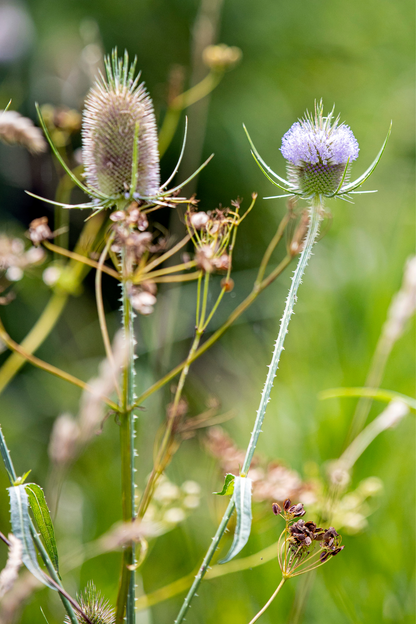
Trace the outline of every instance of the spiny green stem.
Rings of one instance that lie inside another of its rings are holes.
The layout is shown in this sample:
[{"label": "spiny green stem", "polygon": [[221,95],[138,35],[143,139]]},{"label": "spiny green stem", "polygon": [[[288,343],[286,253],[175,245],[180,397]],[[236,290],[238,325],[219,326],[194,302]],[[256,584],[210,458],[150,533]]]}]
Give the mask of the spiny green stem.
[{"label": "spiny green stem", "polygon": [[275,378],[289,325],[297,298],[297,292],[302,280],[303,275],[311,254],[314,243],[318,234],[321,217],[321,204],[317,202],[313,204],[310,210],[310,221],[307,234],[302,253],[300,255],[298,263],[292,279],[292,282],[286,302],[285,309],[281,320],[280,327],[266,381],[261,397],[260,403],[254,427],[247,450],[245,459],[240,476],[247,476],[261,430],[274,379]]},{"label": "spiny green stem", "polygon": [[[132,408],[134,391],[134,351],[133,312],[127,291],[127,276],[126,259],[124,255],[123,260],[122,311],[123,315],[123,325],[125,337],[129,350],[127,364],[123,372],[122,387],[122,396],[120,420],[121,459],[122,471],[122,513],[124,522],[130,522],[134,519],[135,513],[134,499],[135,495],[134,472],[134,417]],[[122,566],[117,604],[116,619],[118,624],[123,622],[125,613],[127,624],[135,624],[135,573],[134,569],[135,561],[134,543],[125,547],[122,558]]]},{"label": "spiny green stem", "polygon": [[[281,321],[278,337],[276,341],[272,359],[261,398],[254,427],[247,450],[242,470],[240,476],[247,476],[261,429],[274,380],[278,366],[289,324],[296,301],[298,289],[304,272],[312,251],[312,248],[318,233],[321,216],[321,202],[316,202],[311,206],[309,227],[303,249],[300,255],[297,267],[294,274]],[[209,565],[234,509],[234,501],[231,499],[215,536],[192,586],[185,599],[175,624],[181,624],[200,583]]]},{"label": "spiny green stem", "polygon": [[205,574],[218,547],[220,541],[227,527],[228,522],[235,508],[234,500],[231,499],[227,507],[226,511],[208,550],[200,567],[193,583],[184,601],[175,623],[178,624],[183,621],[184,617],[197,590],[201,581]]}]

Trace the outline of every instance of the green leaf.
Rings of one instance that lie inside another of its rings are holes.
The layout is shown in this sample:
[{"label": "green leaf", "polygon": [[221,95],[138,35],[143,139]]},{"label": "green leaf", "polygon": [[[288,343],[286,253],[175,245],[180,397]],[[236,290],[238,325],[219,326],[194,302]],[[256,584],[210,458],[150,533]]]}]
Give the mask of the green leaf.
[{"label": "green leaf", "polygon": [[242,549],[248,541],[250,535],[252,518],[251,507],[251,500],[252,482],[250,478],[238,476],[234,481],[234,499],[237,516],[237,523],[233,541],[230,550],[225,558],[218,563],[224,564],[234,558]]},{"label": "green leaf", "polygon": [[33,540],[30,527],[31,523],[29,513],[29,507],[28,496],[24,485],[19,485],[8,488],[10,499],[10,505],[12,532],[22,542],[22,561],[29,571],[44,584],[52,589],[56,590],[55,586],[49,582],[48,578],[39,565]]},{"label": "green leaf", "polygon": [[28,495],[30,507],[32,511],[35,522],[47,552],[57,573],[59,574],[59,567],[57,546],[55,536],[54,529],[50,514],[42,488],[36,484],[33,483],[25,485],[25,489]]},{"label": "green leaf", "polygon": [[380,401],[387,402],[394,400],[400,400],[408,405],[411,409],[416,410],[416,399],[394,391],[364,387],[343,387],[330,389],[320,392],[318,396],[320,400],[343,397],[364,397]]},{"label": "green leaf", "polygon": [[227,473],[225,477],[224,484],[222,490],[218,492],[214,492],[214,494],[222,496],[228,495],[232,495],[234,491],[234,482],[236,478],[233,474],[229,473]]},{"label": "green leaf", "polygon": [[7,472],[9,477],[10,482],[12,485],[17,478],[11,458],[10,453],[7,447],[6,443],[1,427],[0,428],[0,452]]}]

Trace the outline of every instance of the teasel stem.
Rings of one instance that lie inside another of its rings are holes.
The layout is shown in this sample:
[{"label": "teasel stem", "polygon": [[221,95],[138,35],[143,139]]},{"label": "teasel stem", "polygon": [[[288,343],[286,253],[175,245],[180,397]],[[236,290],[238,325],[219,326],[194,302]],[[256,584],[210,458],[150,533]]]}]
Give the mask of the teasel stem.
[{"label": "teasel stem", "polygon": [[[250,439],[240,476],[247,476],[260,433],[271,391],[283,348],[290,321],[297,298],[297,292],[310,257],[314,243],[318,234],[321,219],[322,205],[320,197],[313,200],[310,210],[310,217],[308,229],[302,252],[301,252],[296,269],[292,278],[292,282],[287,299],[279,330],[261,399],[253,431]],[[192,600],[217,548],[218,544],[224,533],[235,507],[233,498],[231,498],[223,517],[193,584],[185,599],[175,623],[179,624],[183,621]]]},{"label": "teasel stem", "polygon": [[[134,416],[132,407],[134,400],[134,348],[133,311],[127,290],[128,277],[126,253],[124,249],[122,259],[122,308],[124,336],[128,344],[128,359],[122,375],[120,426],[122,484],[122,516],[124,522],[131,522],[135,517],[134,449]],[[121,624],[124,620],[124,615],[127,624],[134,624],[135,618],[135,554],[133,542],[124,549],[122,559],[122,567],[117,601],[116,620],[117,624]]]},{"label": "teasel stem", "polygon": [[251,620],[249,624],[254,624],[266,610],[268,608],[275,598],[283,585],[286,579],[282,577],[282,579],[275,591],[271,597],[261,610],[257,613],[255,617]]}]

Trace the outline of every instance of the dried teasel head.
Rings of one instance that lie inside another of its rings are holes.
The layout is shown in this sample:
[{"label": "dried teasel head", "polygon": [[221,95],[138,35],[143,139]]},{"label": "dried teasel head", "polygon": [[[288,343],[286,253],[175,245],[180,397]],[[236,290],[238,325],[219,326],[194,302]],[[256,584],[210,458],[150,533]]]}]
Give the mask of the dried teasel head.
[{"label": "dried teasel head", "polygon": [[83,154],[86,181],[88,185],[105,196],[117,199],[133,192],[149,197],[157,195],[160,187],[160,175],[157,130],[152,100],[146,92],[143,83],[139,83],[140,75],[134,78],[136,61],[129,67],[128,54],[125,53],[124,60],[118,59],[116,50],[111,57],[106,59],[106,79],[102,74],[89,93],[86,100],[82,128]]}]

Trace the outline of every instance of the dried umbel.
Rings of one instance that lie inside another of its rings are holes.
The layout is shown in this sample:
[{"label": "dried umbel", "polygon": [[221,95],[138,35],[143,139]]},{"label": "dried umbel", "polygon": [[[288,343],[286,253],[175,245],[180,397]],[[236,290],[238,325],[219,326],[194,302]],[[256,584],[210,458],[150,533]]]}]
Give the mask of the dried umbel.
[{"label": "dried umbel", "polygon": [[140,75],[134,78],[135,62],[129,67],[127,54],[122,62],[114,53],[111,60],[106,58],[106,80],[102,75],[89,93],[86,99],[82,125],[83,159],[87,184],[104,195],[116,200],[136,193],[141,196],[151,197],[157,195],[160,187],[160,175],[157,130],[152,102],[144,87],[143,83],[139,83]]},{"label": "dried umbel", "polygon": [[231,258],[228,252],[229,247],[232,242],[233,233],[240,223],[242,219],[239,214],[240,200],[237,200],[231,203],[235,210],[228,208],[220,209],[220,208],[207,212],[199,211],[197,212],[192,209],[188,209],[185,218],[187,228],[195,246],[196,252],[195,258],[197,263],[197,266],[205,272],[210,273],[217,270],[222,271],[229,271],[231,268]]},{"label": "dried umbel", "polygon": [[281,509],[277,503],[273,503],[272,510],[275,515],[282,515],[285,520],[286,525],[279,538],[278,545],[278,558],[284,579],[304,574],[315,569],[343,550],[344,546],[341,546],[341,537],[334,527],[327,529],[320,528],[313,522],[300,519],[306,512],[301,502],[293,506],[288,498]]},{"label": "dried umbel", "polygon": [[281,151],[288,163],[288,180],[284,179],[277,174],[266,164],[257,151],[246,129],[246,131],[252,150],[252,154],[260,168],[269,180],[277,187],[285,192],[285,194],[266,198],[289,197],[299,196],[311,202],[317,199],[321,202],[324,197],[337,197],[351,202],[351,194],[376,191],[356,191],[370,177],[380,160],[390,133],[390,129],[379,153],[368,169],[356,180],[349,182],[350,164],[357,159],[359,150],[358,144],[350,128],[340,121],[340,117],[334,117],[334,109],[325,116],[322,101],[316,102],[314,114],[306,112],[304,118],[295,123],[283,137]]}]

